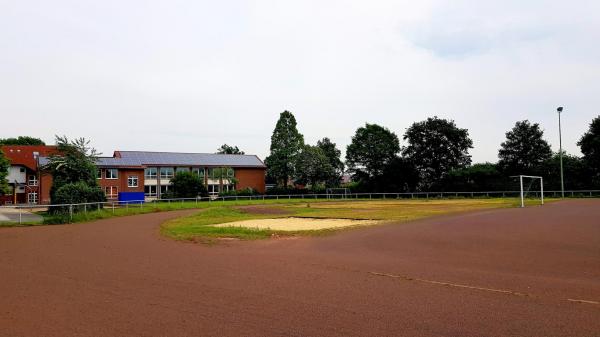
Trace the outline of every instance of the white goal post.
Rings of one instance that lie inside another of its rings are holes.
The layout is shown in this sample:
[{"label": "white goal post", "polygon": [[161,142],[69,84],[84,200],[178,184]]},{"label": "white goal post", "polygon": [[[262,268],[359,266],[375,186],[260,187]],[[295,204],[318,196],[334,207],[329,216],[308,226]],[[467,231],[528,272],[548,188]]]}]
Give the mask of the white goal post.
[{"label": "white goal post", "polygon": [[539,176],[518,175],[520,176],[513,176],[519,178],[520,189],[520,193],[521,207],[525,207],[525,203],[524,201],[526,192],[529,192],[529,188],[531,187],[531,183],[529,186],[525,192],[523,180],[524,178],[529,179],[535,180],[538,179],[540,180],[540,187],[541,203],[543,206],[544,202],[544,196],[543,181],[543,177]]},{"label": "white goal post", "polygon": [[350,190],[347,188],[327,188],[326,190],[327,198],[330,199],[334,196],[339,196],[343,199],[346,199],[348,194],[350,194]]}]

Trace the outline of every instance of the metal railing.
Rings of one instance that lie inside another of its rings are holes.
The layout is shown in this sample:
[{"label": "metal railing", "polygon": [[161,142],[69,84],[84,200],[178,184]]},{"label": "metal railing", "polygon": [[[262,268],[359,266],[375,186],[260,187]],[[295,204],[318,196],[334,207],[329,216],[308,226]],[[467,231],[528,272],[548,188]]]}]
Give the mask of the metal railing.
[{"label": "metal railing", "polygon": [[[393,193],[351,193],[341,194],[331,193],[309,194],[264,195],[203,197],[142,200],[115,201],[62,204],[32,204],[0,206],[0,215],[9,215],[9,222],[16,222],[20,224],[33,221],[29,221],[34,210],[51,210],[56,214],[67,215],[72,222],[75,213],[86,214],[93,211],[102,210],[114,213],[120,209],[130,210],[147,208],[162,204],[192,203],[196,204],[217,202],[236,201],[297,200],[301,201],[320,200],[367,200],[408,199],[434,199],[457,198],[486,198],[519,197],[520,191],[492,191],[470,192],[415,192]],[[574,198],[587,197],[600,197],[600,190],[570,190],[565,192],[565,196]],[[543,191],[544,197],[561,197],[561,191]],[[528,192],[528,197],[540,198],[541,191]]]}]

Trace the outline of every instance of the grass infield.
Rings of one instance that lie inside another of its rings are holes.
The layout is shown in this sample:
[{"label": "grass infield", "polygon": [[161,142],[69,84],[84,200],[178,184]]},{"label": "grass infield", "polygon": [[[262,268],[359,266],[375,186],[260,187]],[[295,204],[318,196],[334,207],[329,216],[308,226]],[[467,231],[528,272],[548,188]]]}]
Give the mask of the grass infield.
[{"label": "grass infield", "polygon": [[[190,216],[174,219],[162,224],[161,231],[166,236],[180,240],[209,241],[217,238],[258,239],[270,237],[274,235],[281,236],[308,235],[322,235],[350,228],[337,228],[314,230],[290,231],[237,227],[217,226],[212,225],[256,219],[272,219],[292,217],[301,218],[376,220],[395,222],[404,222],[434,216],[486,209],[517,207],[519,202],[513,198],[497,198],[495,199],[457,199],[421,200],[333,201],[308,202],[299,200],[288,200],[283,203],[270,203],[255,207],[249,205],[231,204],[218,205],[217,203],[210,207]],[[540,201],[530,200],[528,204],[535,205]]]}]

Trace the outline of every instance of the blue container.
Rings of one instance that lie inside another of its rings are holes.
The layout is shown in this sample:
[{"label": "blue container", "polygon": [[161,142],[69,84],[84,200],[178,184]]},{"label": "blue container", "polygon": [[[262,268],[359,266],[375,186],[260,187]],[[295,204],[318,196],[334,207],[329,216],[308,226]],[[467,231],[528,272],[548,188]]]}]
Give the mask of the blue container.
[{"label": "blue container", "polygon": [[143,203],[145,199],[145,197],[144,192],[119,192],[118,195],[118,199],[119,203],[128,204],[136,204]]}]

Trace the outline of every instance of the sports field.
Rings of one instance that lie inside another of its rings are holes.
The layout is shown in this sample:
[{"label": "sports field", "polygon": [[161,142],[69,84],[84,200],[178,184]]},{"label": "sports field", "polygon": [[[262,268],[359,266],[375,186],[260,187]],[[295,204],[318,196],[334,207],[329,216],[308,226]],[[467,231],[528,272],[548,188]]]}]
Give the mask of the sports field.
[{"label": "sports field", "polygon": [[[425,206],[414,205],[416,210],[408,212],[381,224],[331,232],[326,235],[289,235],[260,240],[222,240],[207,244],[169,238],[165,228],[187,225],[206,226],[197,221],[200,214],[210,213],[210,209],[153,213],[66,225],[0,228],[0,336],[598,336],[600,326],[600,199],[557,201],[538,208],[480,207],[437,213],[435,203],[427,212],[419,213]],[[236,206],[222,211],[219,220],[239,221],[240,217],[275,218],[312,212],[311,218],[342,218],[339,204],[326,203],[318,211],[294,211],[294,207],[313,210],[316,205]],[[390,207],[366,204],[354,204],[364,215],[344,218],[375,219]],[[199,233],[188,229],[186,238],[193,238]]]}]

